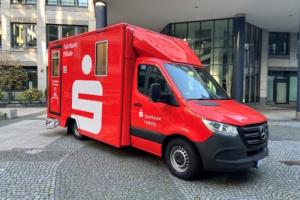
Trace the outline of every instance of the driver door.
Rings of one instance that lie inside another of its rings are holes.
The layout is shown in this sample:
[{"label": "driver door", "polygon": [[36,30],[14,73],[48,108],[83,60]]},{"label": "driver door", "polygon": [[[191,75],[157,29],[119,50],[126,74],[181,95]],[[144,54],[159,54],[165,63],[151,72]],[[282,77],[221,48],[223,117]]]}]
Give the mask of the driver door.
[{"label": "driver door", "polygon": [[133,83],[132,99],[131,104],[131,134],[137,137],[149,140],[155,142],[159,142],[160,137],[165,130],[169,127],[171,110],[171,106],[164,102],[157,102],[155,103],[149,100],[150,85],[154,83],[160,83],[161,87],[161,93],[167,93],[171,91],[169,86],[167,82],[158,65],[155,63],[136,62],[135,73]]}]

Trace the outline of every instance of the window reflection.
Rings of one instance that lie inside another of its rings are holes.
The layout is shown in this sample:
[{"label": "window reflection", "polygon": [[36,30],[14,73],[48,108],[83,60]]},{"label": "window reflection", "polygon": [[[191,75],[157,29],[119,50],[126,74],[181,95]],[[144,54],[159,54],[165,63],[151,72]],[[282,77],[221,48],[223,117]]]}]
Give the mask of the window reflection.
[{"label": "window reflection", "polygon": [[[232,94],[234,54],[233,50],[234,44],[233,46],[234,38],[233,27],[234,19],[223,19],[219,20],[215,20],[192,22],[170,24],[166,27],[164,29],[162,33],[177,37],[188,41],[189,45],[201,61],[202,64],[227,92],[230,96]],[[255,102],[259,101],[260,64],[261,50],[261,29],[246,23],[245,32],[244,72],[244,102]],[[285,50],[284,44],[281,49]],[[281,40],[285,40],[283,36]]]}]

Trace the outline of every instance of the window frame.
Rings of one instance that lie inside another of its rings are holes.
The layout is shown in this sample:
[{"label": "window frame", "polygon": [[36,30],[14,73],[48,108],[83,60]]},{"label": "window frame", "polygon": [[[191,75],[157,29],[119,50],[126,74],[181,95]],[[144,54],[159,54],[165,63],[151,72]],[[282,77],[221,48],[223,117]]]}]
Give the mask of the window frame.
[{"label": "window frame", "polygon": [[[269,39],[268,48],[270,45],[270,34],[274,34],[276,37],[276,46],[275,53],[269,53],[271,52],[269,48],[268,51],[268,55],[289,55],[290,39],[290,34],[287,32],[269,32]],[[279,40],[280,35],[286,35],[287,37],[287,42],[286,53],[283,54],[278,52]]]},{"label": "window frame", "polygon": [[[11,47],[14,48],[26,48],[30,49],[33,48],[37,48],[37,41],[35,45],[29,46],[27,40],[27,26],[30,25],[35,25],[36,27],[36,32],[37,30],[37,24],[31,23],[13,23],[15,22],[11,23]],[[23,34],[22,36],[23,40],[23,44],[20,46],[16,46],[14,42],[14,37],[13,33],[14,35],[13,29],[14,31],[14,25],[23,25]],[[37,39],[37,37],[35,38]]]},{"label": "window frame", "polygon": [[87,2],[86,1],[86,6],[82,6],[79,4],[79,0],[74,0],[74,5],[63,5],[62,2],[64,0],[56,0],[57,4],[49,4],[49,2],[48,2],[49,0],[46,0],[46,6],[54,6],[69,7],[75,7],[88,8],[89,1],[87,0],[86,0]]},{"label": "window frame", "polygon": [[[102,40],[104,41],[99,41],[95,43],[95,68],[94,73],[95,77],[107,77],[108,71],[108,40]],[[97,67],[97,44],[103,44],[101,43],[106,43],[106,74],[104,75],[99,75],[96,73]]]}]

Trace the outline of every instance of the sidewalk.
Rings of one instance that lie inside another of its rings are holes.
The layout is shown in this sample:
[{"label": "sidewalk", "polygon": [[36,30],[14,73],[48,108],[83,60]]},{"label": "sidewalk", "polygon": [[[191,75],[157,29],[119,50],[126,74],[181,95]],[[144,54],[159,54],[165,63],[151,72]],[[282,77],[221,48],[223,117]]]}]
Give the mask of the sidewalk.
[{"label": "sidewalk", "polygon": [[[284,120],[282,121],[291,120],[295,120],[296,109],[296,105],[247,105],[263,114],[268,120]],[[47,110],[47,108],[43,107],[22,107],[18,108],[14,108],[17,109],[17,116],[20,117],[41,112]],[[0,108],[0,112],[5,112],[5,110],[10,108]],[[41,117],[46,118],[46,114]]]},{"label": "sidewalk", "polygon": [[16,109],[17,111],[17,117],[21,117],[32,114],[38,113],[44,111],[48,110],[47,109],[46,107],[22,107],[18,108],[0,108],[0,112],[2,113],[6,113],[7,110]]},{"label": "sidewalk", "polygon": [[248,105],[252,108],[258,111],[264,115],[268,120],[284,121],[291,120],[295,120],[296,110],[296,105]]}]

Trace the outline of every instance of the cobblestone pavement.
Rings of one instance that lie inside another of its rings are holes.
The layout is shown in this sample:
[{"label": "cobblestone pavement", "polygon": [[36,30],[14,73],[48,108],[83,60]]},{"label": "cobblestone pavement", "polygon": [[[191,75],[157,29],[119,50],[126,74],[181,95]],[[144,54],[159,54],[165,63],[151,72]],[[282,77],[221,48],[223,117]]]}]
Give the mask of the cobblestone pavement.
[{"label": "cobblestone pavement", "polygon": [[[63,134],[60,138],[43,148],[37,149],[23,149],[19,148],[8,151],[0,151],[0,199],[300,199],[300,165],[289,166],[279,161],[300,161],[300,122],[294,121],[269,121],[271,135],[269,145],[270,155],[267,163],[260,168],[231,173],[212,173],[207,172],[199,179],[192,181],[185,181],[178,179],[170,174],[165,163],[162,159],[133,148],[125,148],[119,149],[94,140],[80,141],[74,139],[72,135]],[[5,126],[13,123],[17,126],[22,120],[45,120],[36,117],[44,113],[39,113],[27,117],[0,122],[0,126]]]}]

